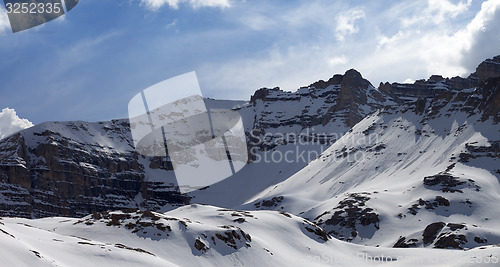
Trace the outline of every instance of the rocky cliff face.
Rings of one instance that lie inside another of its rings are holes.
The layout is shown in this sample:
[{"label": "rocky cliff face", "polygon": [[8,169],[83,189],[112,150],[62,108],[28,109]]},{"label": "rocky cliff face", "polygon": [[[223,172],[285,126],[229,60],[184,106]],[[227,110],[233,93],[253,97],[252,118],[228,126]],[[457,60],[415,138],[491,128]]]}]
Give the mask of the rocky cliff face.
[{"label": "rocky cliff face", "polygon": [[[163,210],[189,203],[193,196],[179,193],[170,165],[164,158],[144,157],[135,152],[127,119],[107,122],[53,122],[41,124],[0,140],[0,216],[36,217],[57,216],[83,216],[88,214],[112,209],[135,208],[155,210]],[[254,162],[257,155],[285,147],[300,140],[314,143],[303,146],[305,150],[320,153],[322,146],[328,146],[341,137],[366,116],[384,107],[396,106],[403,102],[414,104],[408,105],[418,114],[428,114],[439,113],[438,104],[461,100],[460,108],[482,113],[485,119],[492,117],[498,123],[500,100],[498,90],[500,78],[490,78],[497,75],[499,56],[482,63],[474,74],[465,79],[459,77],[448,79],[437,76],[411,84],[381,84],[377,89],[356,70],[349,70],[343,75],[338,74],[326,81],[319,81],[293,92],[285,92],[278,88],[257,90],[248,103],[224,102],[225,108],[234,106],[240,112],[248,139],[248,148],[252,151],[249,165],[273,169],[270,164]],[[273,181],[279,176],[285,180],[287,171],[300,169],[310,162],[292,162],[274,166],[280,169],[263,180]],[[463,90],[477,86],[481,87],[477,91]],[[265,184],[263,188],[252,186],[256,192],[270,185]],[[283,138],[284,133],[291,138]],[[212,101],[215,106],[221,103]]]},{"label": "rocky cliff face", "polygon": [[189,199],[173,190],[173,182],[156,183],[146,178],[146,169],[162,169],[154,164],[156,160],[143,158],[134,151],[131,142],[128,121],[119,120],[109,122],[95,123],[77,122],[55,123],[45,123],[8,137],[1,142],[0,171],[0,191],[2,198],[0,205],[3,215],[27,217],[66,216],[83,216],[90,213],[110,209],[111,207],[120,208],[140,207],[156,209],[168,203],[177,204],[186,204]]},{"label": "rocky cliff face", "polygon": [[379,88],[380,91],[393,97],[400,102],[408,97],[431,98],[443,92],[458,91],[474,88],[478,86],[483,82],[491,78],[500,77],[500,56],[493,57],[495,58],[485,60],[477,67],[475,72],[470,75],[466,78],[459,77],[445,78],[439,75],[433,75],[428,79],[417,80],[414,84],[394,83],[380,83]]},{"label": "rocky cliff face", "polygon": [[478,79],[479,81],[483,81],[488,79],[490,78],[494,78],[500,76],[500,55],[498,56],[491,58],[493,59],[488,59],[484,61],[476,68],[476,72],[470,75],[468,79]]}]

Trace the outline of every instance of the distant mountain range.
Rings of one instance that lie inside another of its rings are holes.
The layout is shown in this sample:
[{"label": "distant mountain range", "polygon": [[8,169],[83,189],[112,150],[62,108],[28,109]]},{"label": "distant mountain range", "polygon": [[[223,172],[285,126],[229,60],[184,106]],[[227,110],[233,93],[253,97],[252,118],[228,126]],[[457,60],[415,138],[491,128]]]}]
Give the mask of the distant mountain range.
[{"label": "distant mountain range", "polygon": [[[473,259],[478,263],[498,264],[500,235],[500,55],[482,62],[468,78],[446,78],[436,75],[412,84],[382,83],[376,88],[357,71],[352,69],[324,81],[318,81],[293,92],[264,88],[257,90],[248,102],[206,99],[207,107],[237,110],[241,115],[247,137],[250,159],[244,168],[226,180],[186,194],[179,193],[170,164],[161,157],[144,157],[134,150],[128,119],[92,123],[79,121],[43,123],[0,140],[0,215],[7,218],[0,220],[0,242],[19,244],[10,248],[15,255],[30,254],[27,264],[42,263],[49,265],[66,264],[64,256],[50,251],[64,249],[72,255],[84,249],[91,259],[102,253],[107,253],[100,263],[115,264],[121,261],[154,265],[283,265],[369,265],[364,255],[402,266],[420,265],[410,257],[429,260],[428,265],[465,266]],[[160,249],[156,244],[161,244],[176,254]],[[429,250],[423,248],[448,248],[456,250]],[[413,251],[399,248],[421,248]],[[61,216],[74,218],[44,218]],[[31,235],[41,235],[36,241]]]}]

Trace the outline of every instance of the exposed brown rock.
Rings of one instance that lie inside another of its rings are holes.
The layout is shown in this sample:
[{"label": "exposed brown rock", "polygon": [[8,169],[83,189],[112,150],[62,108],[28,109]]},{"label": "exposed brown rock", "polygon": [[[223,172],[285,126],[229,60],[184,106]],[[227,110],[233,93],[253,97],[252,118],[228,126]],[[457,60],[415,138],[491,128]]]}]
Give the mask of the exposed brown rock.
[{"label": "exposed brown rock", "polygon": [[403,237],[401,235],[397,242],[393,245],[393,248],[406,248],[415,247],[417,246],[416,243],[418,240],[416,239],[410,239],[407,241],[406,242],[406,237]]},{"label": "exposed brown rock", "polygon": [[337,85],[341,83],[343,78],[343,75],[337,74],[335,75],[327,81],[326,82],[322,80],[316,82],[310,85],[309,87],[314,87],[318,89],[324,89],[329,86],[332,85]]},{"label": "exposed brown rock", "polygon": [[370,84],[367,80],[363,78],[359,72],[353,69],[349,69],[344,75],[341,84],[341,86],[336,105],[335,110],[339,110],[347,108],[354,105],[362,104],[366,104],[367,98],[365,91]]},{"label": "exposed brown rock", "polygon": [[426,100],[423,98],[419,98],[415,103],[415,113],[418,115],[423,114],[425,110],[426,106]]},{"label": "exposed brown rock", "polygon": [[436,248],[449,248],[462,249],[461,245],[467,243],[467,239],[464,235],[460,235],[448,233],[446,234],[440,235],[434,246]]},{"label": "exposed brown rock", "polygon": [[428,244],[433,242],[435,239],[437,235],[443,228],[446,224],[443,222],[436,222],[431,224],[430,224],[424,229],[423,236],[423,240],[424,244]]},{"label": "exposed brown rock", "polygon": [[269,91],[270,90],[266,88],[262,88],[260,89],[259,89],[251,96],[250,101],[253,105],[257,105],[256,104],[257,99],[264,100],[266,100],[266,96],[268,95]]},{"label": "exposed brown rock", "polygon": [[[480,105],[480,109],[484,110],[482,119],[485,120],[491,116],[496,123],[500,122],[500,77],[492,78],[487,80],[482,84],[481,89],[482,96],[484,100]],[[500,62],[499,65],[500,67]]]},{"label": "exposed brown rock", "polygon": [[359,105],[363,105],[367,104],[367,96],[366,91],[370,85],[370,82],[363,78],[359,72],[353,69],[349,69],[343,76],[339,93],[337,98],[337,102],[335,106],[333,106],[330,112],[337,112],[343,110],[345,110],[346,115],[345,120],[348,126],[352,127],[362,119],[358,109]]},{"label": "exposed brown rock", "polygon": [[476,78],[482,81],[492,78],[499,77],[500,75],[500,55],[490,59],[488,59],[479,64],[479,65],[476,69],[475,73],[471,74],[470,78]]}]

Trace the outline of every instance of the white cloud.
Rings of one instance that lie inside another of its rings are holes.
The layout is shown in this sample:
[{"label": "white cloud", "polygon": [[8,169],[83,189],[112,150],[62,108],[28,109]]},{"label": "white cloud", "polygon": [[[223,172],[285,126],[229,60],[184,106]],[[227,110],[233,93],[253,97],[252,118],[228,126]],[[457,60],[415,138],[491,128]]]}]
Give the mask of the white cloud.
[{"label": "white cloud", "polygon": [[165,26],[166,31],[167,30],[175,27],[177,23],[177,19],[174,19],[173,21]]},{"label": "white cloud", "polygon": [[[500,32],[497,27],[500,23],[500,0],[490,0],[483,3],[480,9],[473,18],[458,25],[447,23],[436,25],[435,21],[452,19],[469,9],[470,1],[462,1],[453,6],[448,0],[433,4],[429,1],[429,6],[434,5],[439,6],[431,8],[438,18],[431,21],[430,7],[419,12],[413,12],[412,18],[420,24],[409,24],[403,21],[395,34],[390,35],[378,34],[376,53],[361,61],[361,65],[366,67],[368,76],[381,77],[387,77],[386,79],[397,79],[401,81],[409,77],[413,79],[426,78],[433,74],[438,74],[446,77],[463,76],[468,76],[480,62],[488,58],[499,54]],[[382,17],[388,17],[388,13]]]},{"label": "white cloud", "polygon": [[490,0],[483,3],[480,10],[472,21],[468,24],[466,29],[457,33],[454,37],[458,41],[462,43],[462,53],[460,61],[461,64],[468,69],[472,69],[484,59],[500,54],[500,50],[498,44],[500,44],[500,32],[499,28],[500,22],[500,1],[496,0]]},{"label": "white cloud", "polygon": [[257,31],[269,29],[277,25],[275,22],[275,18],[274,18],[260,14],[259,14],[253,13],[255,14],[248,14],[239,18],[242,24],[246,25],[248,27],[253,30],[257,30]]},{"label": "white cloud", "polygon": [[0,34],[1,34],[9,30],[10,28],[10,24],[7,13],[6,13],[5,9],[1,8],[0,9]]},{"label": "white cloud", "polygon": [[180,4],[185,3],[189,4],[190,6],[194,8],[207,7],[211,7],[226,8],[231,6],[230,0],[141,0],[141,4],[145,5],[147,7],[152,10],[158,10],[161,6],[167,5],[174,9],[178,9]]},{"label": "white cloud", "polygon": [[394,49],[394,45],[398,44],[397,43],[403,39],[408,37],[408,33],[410,32],[406,32],[398,31],[398,33],[390,37],[384,35],[380,35],[378,36],[379,42],[378,40],[377,50],[383,49],[386,48]]},{"label": "white cloud", "polygon": [[[208,63],[198,69],[200,76],[212,89],[212,97],[229,98],[244,98],[258,88],[279,86],[286,90],[293,90],[320,79],[327,79],[337,73],[343,74],[349,68],[357,69],[376,86],[381,82],[393,82],[412,81],[428,77],[433,74],[451,77],[459,75],[466,76],[483,60],[500,52],[496,46],[500,43],[499,32],[494,32],[495,25],[500,25],[494,18],[500,19],[494,10],[499,0],[484,2],[480,11],[472,18],[472,14],[466,12],[470,5],[469,1],[462,1],[446,11],[442,10],[449,2],[430,8],[431,3],[416,3],[408,0],[409,5],[396,5],[381,12],[368,7],[351,8],[331,20],[331,14],[343,7],[311,4],[282,9],[279,13],[274,9],[259,9],[249,10],[246,18],[240,18],[239,22],[249,29],[278,33],[284,36],[300,36],[295,33],[313,28],[320,34],[311,39],[295,38],[281,39],[249,57],[232,58],[228,60]],[[437,26],[433,23],[406,25],[398,17],[405,15],[416,18],[428,18],[429,10],[454,23],[460,20],[458,24],[447,23]],[[480,56],[475,56],[471,67],[462,63],[472,51],[486,51]],[[488,43],[479,43],[485,36],[490,38]],[[463,18],[468,13],[468,22]],[[362,19],[370,20],[360,24]],[[375,17],[371,12],[378,12]],[[286,19],[293,18],[293,22]],[[273,13],[277,15],[268,16]]]},{"label": "white cloud", "polygon": [[448,76],[465,75],[474,71],[474,67],[487,58],[499,53],[498,45],[500,42],[500,33],[498,27],[500,24],[500,1],[496,0],[489,0],[482,4],[481,9],[467,26],[463,29],[449,35],[443,34],[435,34],[422,39],[426,45],[422,56],[428,64],[430,72],[435,73],[443,72],[441,74]]},{"label": "white cloud", "polygon": [[429,24],[437,25],[442,23],[447,20],[452,19],[465,12],[468,10],[473,0],[461,1],[456,4],[451,3],[449,0],[428,0],[426,7],[419,7],[423,11],[415,15],[409,17],[405,17],[401,20],[403,28],[404,27],[420,26],[424,25]]},{"label": "white cloud", "polygon": [[[337,24],[335,20],[330,17],[337,12],[345,6],[340,2],[327,1],[327,3],[320,1],[306,1],[302,2],[298,5],[277,5],[272,1],[264,1],[256,5],[235,5],[233,9],[241,11],[237,15],[230,17],[229,21],[236,21],[252,30],[263,31],[272,31],[272,30],[289,32],[292,31],[298,32],[308,26],[313,26],[317,29],[328,28],[328,33],[332,32],[335,28]],[[302,36],[297,36],[298,40]]]},{"label": "white cloud", "polygon": [[440,22],[448,18],[454,18],[458,15],[463,13],[468,10],[473,0],[461,1],[456,4],[454,4],[447,0],[436,1],[434,0],[428,0],[428,4],[430,13],[436,14],[436,22]]},{"label": "white cloud", "polygon": [[34,126],[31,122],[26,119],[19,118],[14,109],[4,108],[0,113],[0,140],[14,133],[19,131]]},{"label": "white cloud", "polygon": [[331,66],[345,65],[349,62],[348,58],[344,55],[341,56],[337,56],[333,57],[328,60],[328,64]]},{"label": "white cloud", "polygon": [[96,48],[101,47],[105,44],[109,44],[110,40],[120,35],[122,32],[116,31],[92,37],[92,38],[80,39],[77,43],[73,44],[66,49],[57,51],[55,59],[58,60],[56,67],[50,68],[50,71],[47,73],[42,73],[47,77],[51,76],[56,77],[83,62],[91,60],[95,53]]},{"label": "white cloud", "polygon": [[[239,20],[243,25],[251,29],[279,32],[285,36],[294,36],[295,32],[306,29],[316,29],[319,34],[316,39],[290,38],[286,41],[279,40],[267,48],[249,57],[231,58],[231,60],[209,63],[199,68],[200,74],[208,85],[212,87],[214,97],[239,99],[243,99],[258,88],[279,86],[286,90],[293,90],[320,79],[327,79],[336,73],[343,73],[350,68],[357,69],[376,86],[381,82],[412,82],[435,74],[450,77],[459,75],[465,78],[484,59],[499,54],[500,32],[497,27],[500,23],[500,0],[491,0],[483,3],[480,10],[470,14],[470,1],[462,1],[449,7],[450,1],[445,1],[440,4],[405,2],[410,4],[410,8],[403,4],[397,5],[380,12],[369,7],[350,9],[333,19],[326,19],[332,12],[332,6],[311,5],[282,10],[278,15],[269,17],[267,12],[253,11],[249,13],[262,15],[256,20]],[[400,18],[404,15],[425,21],[431,13],[448,22],[437,26],[434,21],[411,25],[402,23]],[[292,15],[299,10],[303,12],[300,19]],[[359,19],[370,19],[361,25]],[[293,17],[296,24],[286,20]],[[338,34],[327,37],[333,32]],[[356,36],[346,37],[359,32]],[[306,20],[311,17],[317,20]],[[378,12],[375,17],[372,12]]]},{"label": "white cloud", "polygon": [[337,17],[336,36],[337,40],[341,42],[344,41],[346,36],[354,34],[358,32],[359,28],[355,24],[357,20],[365,18],[365,13],[363,9],[358,7],[359,8],[354,8],[349,10],[345,12],[341,12]]},{"label": "white cloud", "polygon": [[315,81],[328,79],[337,73],[343,73],[349,68],[346,64],[348,63],[348,58],[344,56],[339,56],[335,49],[322,44],[298,44],[282,47],[274,46],[268,50],[252,57],[236,59],[231,59],[230,61],[218,63],[210,63],[197,70],[203,88],[207,88],[203,85],[209,85],[212,91],[208,92],[208,97],[231,99],[247,99],[257,88],[267,87],[271,88],[277,86],[286,91],[294,91],[300,87],[310,84]]}]

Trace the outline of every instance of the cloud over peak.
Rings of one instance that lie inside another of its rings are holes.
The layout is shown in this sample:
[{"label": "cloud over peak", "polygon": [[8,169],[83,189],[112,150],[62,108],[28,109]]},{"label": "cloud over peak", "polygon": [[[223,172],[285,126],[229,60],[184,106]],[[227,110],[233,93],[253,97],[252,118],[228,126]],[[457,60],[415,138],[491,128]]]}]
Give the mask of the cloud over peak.
[{"label": "cloud over peak", "polygon": [[19,131],[33,126],[33,123],[26,119],[19,118],[15,110],[8,108],[4,108],[0,113],[0,140],[10,135]]},{"label": "cloud over peak", "polygon": [[345,36],[357,33],[360,29],[355,25],[356,20],[363,19],[365,18],[365,13],[363,8],[354,8],[344,12],[340,13],[337,17],[336,36],[337,40],[341,42],[345,40]]},{"label": "cloud over peak", "polygon": [[145,5],[148,8],[152,10],[156,10],[165,5],[167,5],[174,9],[178,9],[181,3],[186,3],[192,7],[195,8],[205,7],[209,7],[226,8],[231,6],[230,0],[141,0],[141,4]]}]

